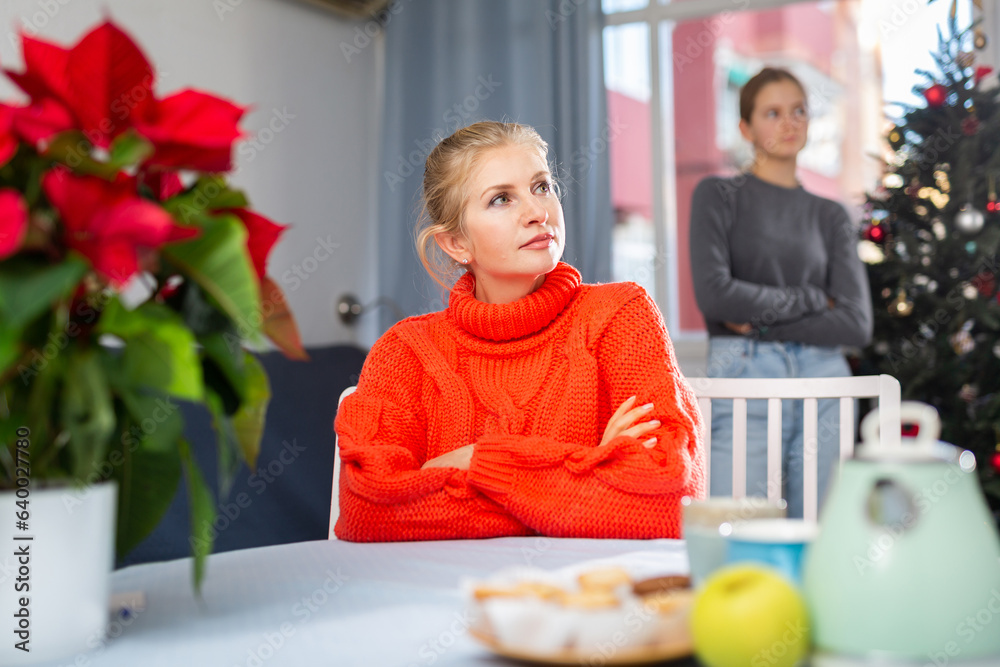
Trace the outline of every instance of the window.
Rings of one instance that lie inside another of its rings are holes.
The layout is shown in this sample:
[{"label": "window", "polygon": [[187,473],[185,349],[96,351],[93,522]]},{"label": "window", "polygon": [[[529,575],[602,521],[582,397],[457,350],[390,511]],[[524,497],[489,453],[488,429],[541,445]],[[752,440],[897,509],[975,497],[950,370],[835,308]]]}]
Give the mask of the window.
[{"label": "window", "polygon": [[[880,163],[871,157],[882,153],[891,96],[883,88],[883,80],[908,89],[920,81],[913,72],[916,55],[924,56],[937,45],[933,26],[945,18],[951,2],[861,0],[691,0],[682,1],[604,0],[605,77],[610,125],[613,129],[611,152],[611,190],[616,219],[613,241],[613,268],[615,280],[633,280],[645,286],[657,300],[682,358],[684,342],[704,342],[704,324],[694,299],[688,257],[690,198],[696,184],[706,175],[736,173],[751,157],[750,147],[739,134],[738,94],[741,86],[765,64],[786,67],[798,76],[807,89],[811,116],[809,142],[799,157],[799,176],[807,190],[838,200],[854,211],[880,176]],[[956,3],[966,24],[970,10],[968,0]]]}]

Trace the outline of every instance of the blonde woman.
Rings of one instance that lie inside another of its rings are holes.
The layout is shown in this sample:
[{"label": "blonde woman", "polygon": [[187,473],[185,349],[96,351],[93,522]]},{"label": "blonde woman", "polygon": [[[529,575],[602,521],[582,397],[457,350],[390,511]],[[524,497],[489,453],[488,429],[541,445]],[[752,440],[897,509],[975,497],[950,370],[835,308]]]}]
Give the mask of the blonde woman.
[{"label": "blonde woman", "polygon": [[704,459],[696,401],[678,368],[660,313],[642,288],[633,284],[586,285],[574,268],[560,261],[567,231],[547,157],[547,145],[532,128],[512,123],[480,122],[460,130],[440,142],[427,159],[423,186],[424,208],[416,246],[425,267],[444,285],[455,268],[461,275],[451,287],[446,311],[409,318],[395,325],[371,348],[355,393],[344,400],[335,423],[341,452],[340,515],[334,531],[342,539],[361,541],[450,539],[529,535],[624,538],[680,537],[680,498],[705,494]]}]

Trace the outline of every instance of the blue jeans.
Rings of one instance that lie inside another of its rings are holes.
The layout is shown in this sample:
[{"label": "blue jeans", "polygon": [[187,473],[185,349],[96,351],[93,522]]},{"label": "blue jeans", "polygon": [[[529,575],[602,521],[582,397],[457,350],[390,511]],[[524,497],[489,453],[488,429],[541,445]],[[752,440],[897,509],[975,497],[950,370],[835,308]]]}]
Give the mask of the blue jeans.
[{"label": "blue jeans", "polygon": [[[851,371],[839,348],[816,346],[792,342],[762,342],[740,337],[711,337],[708,358],[708,376],[735,378],[836,377],[851,376]],[[801,517],[803,513],[803,409],[801,400],[783,400],[782,405],[782,497],[788,501],[788,517]],[[712,402],[711,495],[732,495],[732,401],[719,399]],[[747,400],[747,494],[767,496],[767,447],[766,440],[767,402],[763,400]],[[839,459],[839,400],[822,398],[818,403],[818,487],[820,506],[825,497],[831,474],[837,468]]]}]

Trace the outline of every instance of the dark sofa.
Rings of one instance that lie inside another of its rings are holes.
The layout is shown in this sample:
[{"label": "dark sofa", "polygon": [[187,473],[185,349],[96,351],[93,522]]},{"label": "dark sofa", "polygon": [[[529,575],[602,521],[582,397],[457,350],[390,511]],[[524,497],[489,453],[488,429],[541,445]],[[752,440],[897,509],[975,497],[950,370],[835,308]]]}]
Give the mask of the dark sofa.
[{"label": "dark sofa", "polygon": [[[290,361],[277,351],[258,355],[270,379],[272,396],[268,409],[264,435],[255,470],[241,468],[227,496],[219,499],[217,510],[215,552],[300,541],[326,539],[328,532],[331,486],[335,447],[333,424],[339,395],[346,387],[356,384],[366,353],[353,345],[309,348],[310,362]],[[183,481],[164,519],[153,533],[121,561],[118,566],[186,557],[190,555],[187,489]],[[218,494],[215,436],[207,412],[199,406],[185,404],[182,408],[185,420],[185,433],[213,490]]]}]

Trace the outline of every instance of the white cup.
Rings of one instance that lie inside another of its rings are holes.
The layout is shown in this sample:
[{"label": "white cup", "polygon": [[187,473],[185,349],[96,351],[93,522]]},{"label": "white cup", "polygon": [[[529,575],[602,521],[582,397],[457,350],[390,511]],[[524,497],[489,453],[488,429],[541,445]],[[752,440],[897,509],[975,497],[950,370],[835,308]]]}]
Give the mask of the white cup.
[{"label": "white cup", "polygon": [[759,497],[734,498],[730,497],[713,497],[703,500],[686,497],[682,499],[683,527],[693,585],[698,586],[714,571],[726,563],[728,547],[727,539],[735,527],[752,520],[766,518],[785,518],[787,505],[784,500],[772,501]]}]

